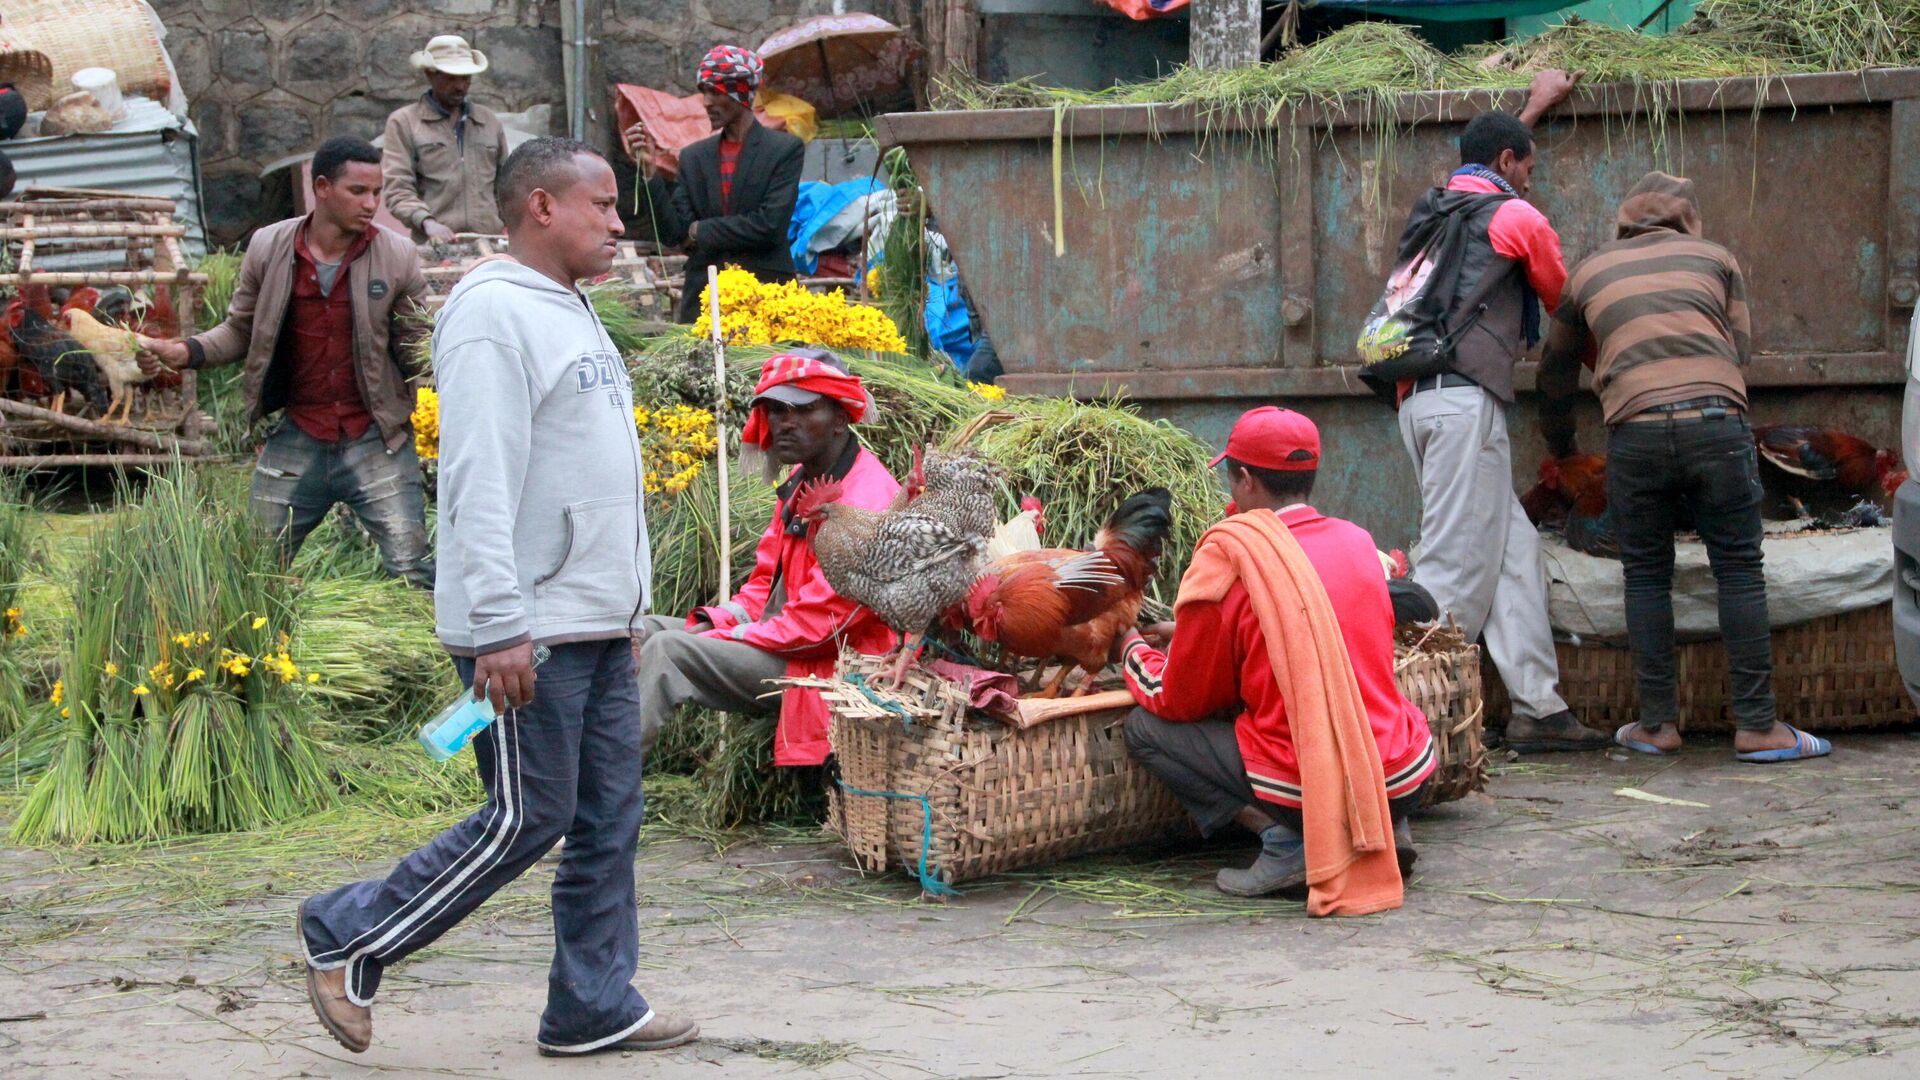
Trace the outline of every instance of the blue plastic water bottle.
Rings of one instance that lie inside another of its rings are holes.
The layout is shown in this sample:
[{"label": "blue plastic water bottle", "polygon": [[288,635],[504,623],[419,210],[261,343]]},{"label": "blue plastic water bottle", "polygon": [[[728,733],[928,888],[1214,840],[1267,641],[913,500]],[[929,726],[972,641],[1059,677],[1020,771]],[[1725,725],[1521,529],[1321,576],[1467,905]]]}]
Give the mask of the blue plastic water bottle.
[{"label": "blue plastic water bottle", "polygon": [[[468,687],[419,729],[418,740],[430,757],[437,761],[449,760],[467,746],[472,739],[497,718],[483,684],[483,695],[476,700]],[[550,651],[545,645],[535,645],[532,657],[532,666],[537,668],[550,656]]]}]

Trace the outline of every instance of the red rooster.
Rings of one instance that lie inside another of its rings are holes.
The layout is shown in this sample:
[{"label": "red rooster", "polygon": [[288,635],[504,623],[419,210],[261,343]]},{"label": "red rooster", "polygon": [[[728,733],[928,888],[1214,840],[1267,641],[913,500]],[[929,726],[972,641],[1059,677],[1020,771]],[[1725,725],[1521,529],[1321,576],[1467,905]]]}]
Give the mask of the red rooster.
[{"label": "red rooster", "polygon": [[1520,498],[1523,508],[1536,526],[1561,526],[1569,546],[1577,550],[1603,557],[1618,557],[1618,549],[1612,537],[1606,496],[1604,455],[1589,453],[1575,453],[1561,458],[1547,457],[1539,465],[1539,483]]},{"label": "red rooster", "polygon": [[1845,514],[1861,502],[1884,503],[1907,477],[1894,451],[1876,448],[1864,440],[1840,431],[1806,426],[1770,425],[1752,429],[1761,462],[1767,466],[1761,470],[1762,486],[1767,490],[1769,516],[1794,518]]},{"label": "red rooster", "polygon": [[21,288],[21,303],[10,327],[12,342],[25,367],[31,364],[53,399],[53,411],[61,412],[70,391],[89,401],[97,414],[104,414],[109,402],[109,392],[91,356],[81,344],[57,326],[48,288],[43,285],[28,284]]},{"label": "red rooster", "polygon": [[1105,667],[1114,642],[1133,627],[1171,525],[1171,493],[1157,487],[1132,496],[1118,507],[1095,538],[1094,550],[1044,549],[1017,552],[995,561],[975,583],[964,601],[965,621],[980,639],[998,643],[1007,654],[1069,663],[1038,697],[1058,696],[1070,674],[1077,669],[1086,673],[1074,696],[1090,692],[1097,674]]}]

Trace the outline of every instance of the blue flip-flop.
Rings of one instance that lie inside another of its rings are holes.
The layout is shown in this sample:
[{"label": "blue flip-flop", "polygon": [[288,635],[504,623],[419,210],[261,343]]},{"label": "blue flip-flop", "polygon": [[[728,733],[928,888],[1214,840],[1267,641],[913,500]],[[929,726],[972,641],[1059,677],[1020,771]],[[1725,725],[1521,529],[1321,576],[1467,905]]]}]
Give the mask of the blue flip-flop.
[{"label": "blue flip-flop", "polygon": [[1629,722],[1616,730],[1614,737],[1614,742],[1623,747],[1644,754],[1656,756],[1665,756],[1668,752],[1650,743],[1644,741],[1626,738],[1625,733],[1631,728],[1635,726],[1635,722]]},{"label": "blue flip-flop", "polygon": [[1831,753],[1832,746],[1829,740],[1811,735],[1787,724],[1796,737],[1795,746],[1745,753],[1735,753],[1736,761],[1748,763],[1778,763],[1826,756]]}]

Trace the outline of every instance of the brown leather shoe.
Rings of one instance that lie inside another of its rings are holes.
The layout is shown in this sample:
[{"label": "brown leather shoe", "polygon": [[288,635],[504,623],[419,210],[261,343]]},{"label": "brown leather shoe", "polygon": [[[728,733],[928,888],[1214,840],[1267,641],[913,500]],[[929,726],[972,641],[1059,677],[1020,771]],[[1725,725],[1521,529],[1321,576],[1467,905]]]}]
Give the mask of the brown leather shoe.
[{"label": "brown leather shoe", "polygon": [[[363,1053],[371,1044],[372,1025],[370,1008],[354,1004],[346,995],[346,966],[324,971],[308,965],[306,971],[306,987],[311,1005],[318,1020],[343,1047],[354,1053]],[[304,931],[300,930],[305,904],[304,900],[300,905],[296,930],[302,937],[302,956],[305,956]]]},{"label": "brown leather shoe", "polygon": [[697,1023],[689,1019],[665,1016],[656,1013],[645,1025],[617,1041],[588,1049],[576,1049],[538,1045],[540,1055],[554,1057],[583,1056],[596,1053],[651,1051],[668,1049],[696,1041],[700,1034]]}]

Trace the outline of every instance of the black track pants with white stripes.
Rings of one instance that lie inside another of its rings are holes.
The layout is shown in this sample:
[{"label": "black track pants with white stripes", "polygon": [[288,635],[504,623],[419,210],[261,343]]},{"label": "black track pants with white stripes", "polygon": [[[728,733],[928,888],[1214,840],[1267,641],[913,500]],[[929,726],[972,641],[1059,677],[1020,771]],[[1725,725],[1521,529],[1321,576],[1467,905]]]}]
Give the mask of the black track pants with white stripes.
[{"label": "black track pants with white stripes", "polygon": [[[354,883],[309,899],[302,929],[308,962],[321,969],[348,967],[347,992],[356,1003],[370,1004],[385,967],[430,944],[536,862],[564,836],[566,842],[551,892],[556,947],[538,1042],[551,1049],[579,1051],[610,1043],[643,1026],[652,1013],[631,982],[636,970],[638,939],[634,862],[642,809],[639,702],[630,642],[624,639],[556,645],[538,671],[535,701],[497,721],[474,740],[478,768],[488,796],[483,808],[403,859],[385,878]],[[472,661],[455,661],[463,681],[471,683]]]}]

